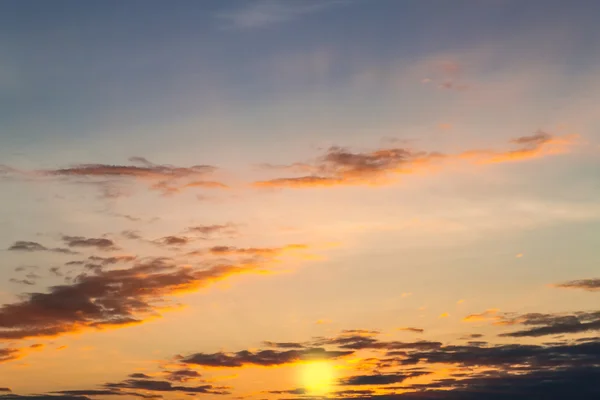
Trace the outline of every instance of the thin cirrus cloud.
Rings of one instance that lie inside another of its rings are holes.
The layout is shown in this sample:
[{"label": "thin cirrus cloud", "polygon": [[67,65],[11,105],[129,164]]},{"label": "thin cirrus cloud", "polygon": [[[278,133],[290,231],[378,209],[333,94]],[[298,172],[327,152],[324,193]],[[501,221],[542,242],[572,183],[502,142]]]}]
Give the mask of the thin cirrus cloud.
[{"label": "thin cirrus cloud", "polygon": [[255,1],[244,2],[241,7],[234,9],[217,13],[214,17],[225,29],[251,29],[262,28],[290,21],[308,15],[324,11],[334,6],[349,3],[345,0],[323,0],[319,1],[313,0],[295,1],[285,2],[270,0],[259,0]]},{"label": "thin cirrus cloud", "polygon": [[70,167],[35,171],[19,171],[13,168],[5,170],[5,174],[17,176],[39,178],[62,178],[68,182],[99,186],[104,196],[110,198],[123,196],[128,193],[128,187],[123,185],[133,181],[145,184],[149,189],[158,191],[165,195],[174,194],[190,188],[221,189],[227,188],[226,184],[212,180],[207,180],[206,177],[214,173],[218,167],[207,165],[196,165],[189,167],[181,167],[169,165],[155,164],[142,157],[132,157],[128,160],[133,164],[127,165],[95,164],[78,164]]},{"label": "thin cirrus cloud", "polygon": [[355,152],[336,146],[332,147],[322,156],[312,163],[296,163],[285,166],[277,166],[263,165],[269,169],[281,169],[303,174],[299,176],[278,178],[254,182],[255,187],[283,187],[294,188],[323,187],[349,185],[377,185],[389,183],[392,176],[402,174],[411,174],[437,167],[444,163],[460,161],[479,164],[514,162],[567,152],[577,139],[577,135],[554,136],[540,131],[532,135],[516,138],[509,142],[515,148],[503,151],[489,150],[467,150],[457,154],[448,154],[437,152],[418,151],[406,148],[387,148],[369,152]]}]

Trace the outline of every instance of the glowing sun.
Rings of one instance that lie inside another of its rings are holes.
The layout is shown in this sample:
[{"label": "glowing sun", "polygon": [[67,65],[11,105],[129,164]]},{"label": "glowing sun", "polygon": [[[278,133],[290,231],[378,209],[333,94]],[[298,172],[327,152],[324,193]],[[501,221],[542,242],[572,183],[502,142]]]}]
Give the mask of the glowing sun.
[{"label": "glowing sun", "polygon": [[323,361],[315,361],[302,365],[301,378],[302,385],[309,394],[320,395],[328,394],[335,380],[334,368],[330,363]]}]

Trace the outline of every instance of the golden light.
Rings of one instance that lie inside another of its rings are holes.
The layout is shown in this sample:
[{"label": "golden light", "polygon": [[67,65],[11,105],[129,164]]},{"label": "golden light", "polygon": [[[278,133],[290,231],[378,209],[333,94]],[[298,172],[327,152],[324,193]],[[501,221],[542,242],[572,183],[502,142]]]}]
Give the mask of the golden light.
[{"label": "golden light", "polygon": [[302,365],[301,376],[301,383],[303,387],[309,394],[316,395],[324,395],[328,393],[335,382],[335,374],[333,366],[329,363],[325,361],[314,361]]}]

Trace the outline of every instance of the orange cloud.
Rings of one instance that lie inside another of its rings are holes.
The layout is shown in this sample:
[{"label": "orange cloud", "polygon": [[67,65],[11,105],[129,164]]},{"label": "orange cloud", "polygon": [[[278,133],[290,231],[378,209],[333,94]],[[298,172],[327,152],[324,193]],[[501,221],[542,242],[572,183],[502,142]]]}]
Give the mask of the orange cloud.
[{"label": "orange cloud", "polygon": [[469,150],[456,154],[446,154],[435,152],[417,151],[405,148],[390,148],[361,153],[334,146],[327,150],[326,154],[311,163],[295,163],[288,166],[268,167],[272,169],[281,169],[308,174],[295,177],[286,177],[254,182],[255,187],[286,187],[291,188],[324,187],[348,185],[382,185],[392,182],[391,177],[401,174],[413,174],[430,170],[446,163],[463,161],[478,164],[500,163],[520,161],[568,152],[577,139],[577,135],[554,136],[540,131],[532,135],[512,139],[509,144],[517,148],[502,151],[490,150]]},{"label": "orange cloud", "polygon": [[492,320],[496,320],[499,309],[490,309],[478,314],[473,314],[469,315],[464,318],[463,319],[464,322],[476,322]]}]

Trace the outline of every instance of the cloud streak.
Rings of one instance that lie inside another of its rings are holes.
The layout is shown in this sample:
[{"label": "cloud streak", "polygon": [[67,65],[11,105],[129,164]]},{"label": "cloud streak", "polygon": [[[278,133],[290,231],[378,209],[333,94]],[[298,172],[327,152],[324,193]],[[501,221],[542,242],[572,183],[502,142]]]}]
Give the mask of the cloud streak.
[{"label": "cloud streak", "polygon": [[296,163],[278,168],[306,175],[278,178],[254,182],[255,187],[278,187],[299,188],[336,186],[377,185],[388,184],[393,176],[422,172],[450,162],[467,162],[477,164],[502,163],[520,161],[567,152],[577,139],[575,135],[555,136],[540,131],[533,135],[516,138],[509,142],[515,148],[506,151],[484,150],[469,150],[456,154],[420,151],[404,148],[389,148],[368,152],[353,152],[347,149],[335,146],[328,149],[326,153],[312,163]]}]

